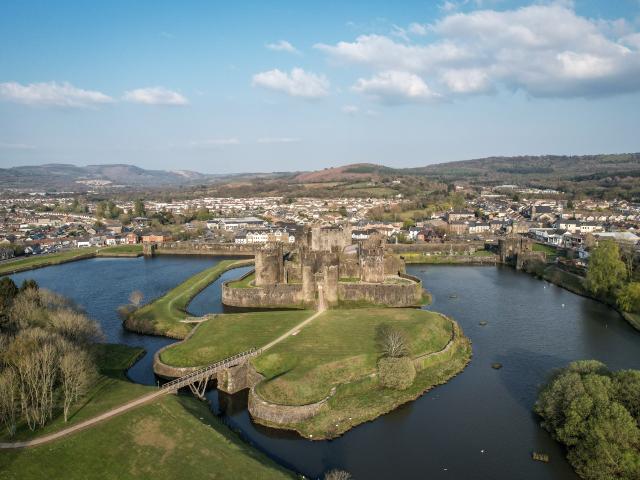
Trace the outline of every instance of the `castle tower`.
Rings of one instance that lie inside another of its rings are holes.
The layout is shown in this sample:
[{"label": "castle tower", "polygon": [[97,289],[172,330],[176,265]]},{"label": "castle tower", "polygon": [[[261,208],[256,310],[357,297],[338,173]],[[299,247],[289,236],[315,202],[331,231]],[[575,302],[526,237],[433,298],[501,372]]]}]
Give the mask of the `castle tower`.
[{"label": "castle tower", "polygon": [[329,266],[325,266],[324,270],[324,274],[323,289],[324,299],[327,305],[334,305],[338,303],[338,292],[339,270],[337,265],[333,265]]},{"label": "castle tower", "polygon": [[262,286],[271,285],[284,282],[284,264],[283,249],[281,244],[268,244],[256,251],[255,260],[255,267],[256,275],[255,286]]},{"label": "castle tower", "polygon": [[361,247],[359,260],[360,266],[360,277],[361,281],[369,283],[384,283],[384,269],[385,265],[384,256],[384,249],[380,247],[367,248]]}]

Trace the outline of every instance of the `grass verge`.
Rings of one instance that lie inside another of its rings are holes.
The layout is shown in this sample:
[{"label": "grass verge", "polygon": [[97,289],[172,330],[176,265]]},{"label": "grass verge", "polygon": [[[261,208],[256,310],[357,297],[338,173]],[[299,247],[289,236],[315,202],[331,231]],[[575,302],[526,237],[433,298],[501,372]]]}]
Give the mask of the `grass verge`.
[{"label": "grass verge", "polygon": [[92,258],[96,254],[97,248],[82,248],[63,251],[54,253],[22,257],[0,263],[0,275],[7,275],[29,270],[88,258]]},{"label": "grass verge", "polygon": [[194,325],[180,322],[190,316],[186,310],[188,305],[192,298],[223,274],[227,270],[250,264],[253,260],[223,260],[214,266],[191,277],[154,301],[132,312],[125,321],[126,329],[141,333],[166,336],[180,339],[186,337]]},{"label": "grass verge", "polygon": [[102,248],[96,252],[96,256],[101,257],[103,256],[108,257],[136,257],[142,255],[143,249],[142,244],[135,244],[131,245],[121,245]]}]

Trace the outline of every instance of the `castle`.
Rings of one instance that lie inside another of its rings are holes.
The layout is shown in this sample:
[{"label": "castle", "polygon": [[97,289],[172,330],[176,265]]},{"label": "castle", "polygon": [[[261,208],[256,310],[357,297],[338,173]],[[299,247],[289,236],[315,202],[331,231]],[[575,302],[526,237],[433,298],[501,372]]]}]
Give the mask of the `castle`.
[{"label": "castle", "polygon": [[386,252],[384,239],[377,237],[352,245],[351,227],[332,226],[307,228],[293,247],[287,249],[281,244],[268,244],[258,250],[255,256],[255,271],[250,272],[237,281],[223,283],[222,302],[227,306],[257,308],[289,308],[312,307],[324,308],[339,305],[369,304],[396,307],[405,307],[421,305],[423,292],[420,280],[405,274],[404,261]]}]

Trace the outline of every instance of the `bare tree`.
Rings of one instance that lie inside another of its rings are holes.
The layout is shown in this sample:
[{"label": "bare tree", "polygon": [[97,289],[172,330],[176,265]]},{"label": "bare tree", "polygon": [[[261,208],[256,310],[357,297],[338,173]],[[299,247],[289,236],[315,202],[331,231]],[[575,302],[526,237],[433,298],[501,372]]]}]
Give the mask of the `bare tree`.
[{"label": "bare tree", "polygon": [[13,436],[16,431],[17,419],[20,411],[18,388],[18,378],[14,371],[10,368],[6,368],[0,375],[0,420],[6,427],[9,436]]},{"label": "bare tree", "polygon": [[81,350],[74,348],[63,354],[60,361],[60,373],[63,401],[63,409],[64,421],[68,422],[69,412],[71,407],[81,396],[85,394],[90,384],[93,371],[93,365],[87,353]]},{"label": "bare tree", "polygon": [[343,470],[335,469],[328,471],[324,476],[324,480],[350,480],[353,478],[350,473]]},{"label": "bare tree", "polygon": [[130,294],[129,299],[130,304],[137,308],[141,304],[144,297],[143,293],[139,290],[135,290]]},{"label": "bare tree", "polygon": [[51,312],[49,315],[49,324],[52,330],[71,342],[76,344],[85,345],[93,341],[101,339],[103,335],[99,326],[96,322],[91,320],[85,314],[66,308]]},{"label": "bare tree", "polygon": [[627,277],[630,282],[633,276],[634,264],[635,257],[636,253],[636,246],[634,242],[628,241],[619,242],[619,246],[622,258],[625,264],[627,271]]},{"label": "bare tree", "polygon": [[378,345],[383,355],[390,357],[401,357],[409,355],[409,341],[405,332],[399,328],[383,324],[378,327],[377,336]]}]

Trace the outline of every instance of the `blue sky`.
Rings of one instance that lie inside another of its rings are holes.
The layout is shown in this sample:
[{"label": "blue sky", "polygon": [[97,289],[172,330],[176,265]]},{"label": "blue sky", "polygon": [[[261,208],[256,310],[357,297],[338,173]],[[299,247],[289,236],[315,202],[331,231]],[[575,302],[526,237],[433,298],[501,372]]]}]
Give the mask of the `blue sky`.
[{"label": "blue sky", "polygon": [[9,1],[0,2],[0,166],[52,163],[131,163],[147,168],[196,170],[210,173],[305,170],[358,162],[371,162],[400,167],[496,155],[543,154],[579,154],[640,151],[640,0],[560,1],[453,0],[436,2],[341,1],[207,2],[144,1],[68,2]]}]

